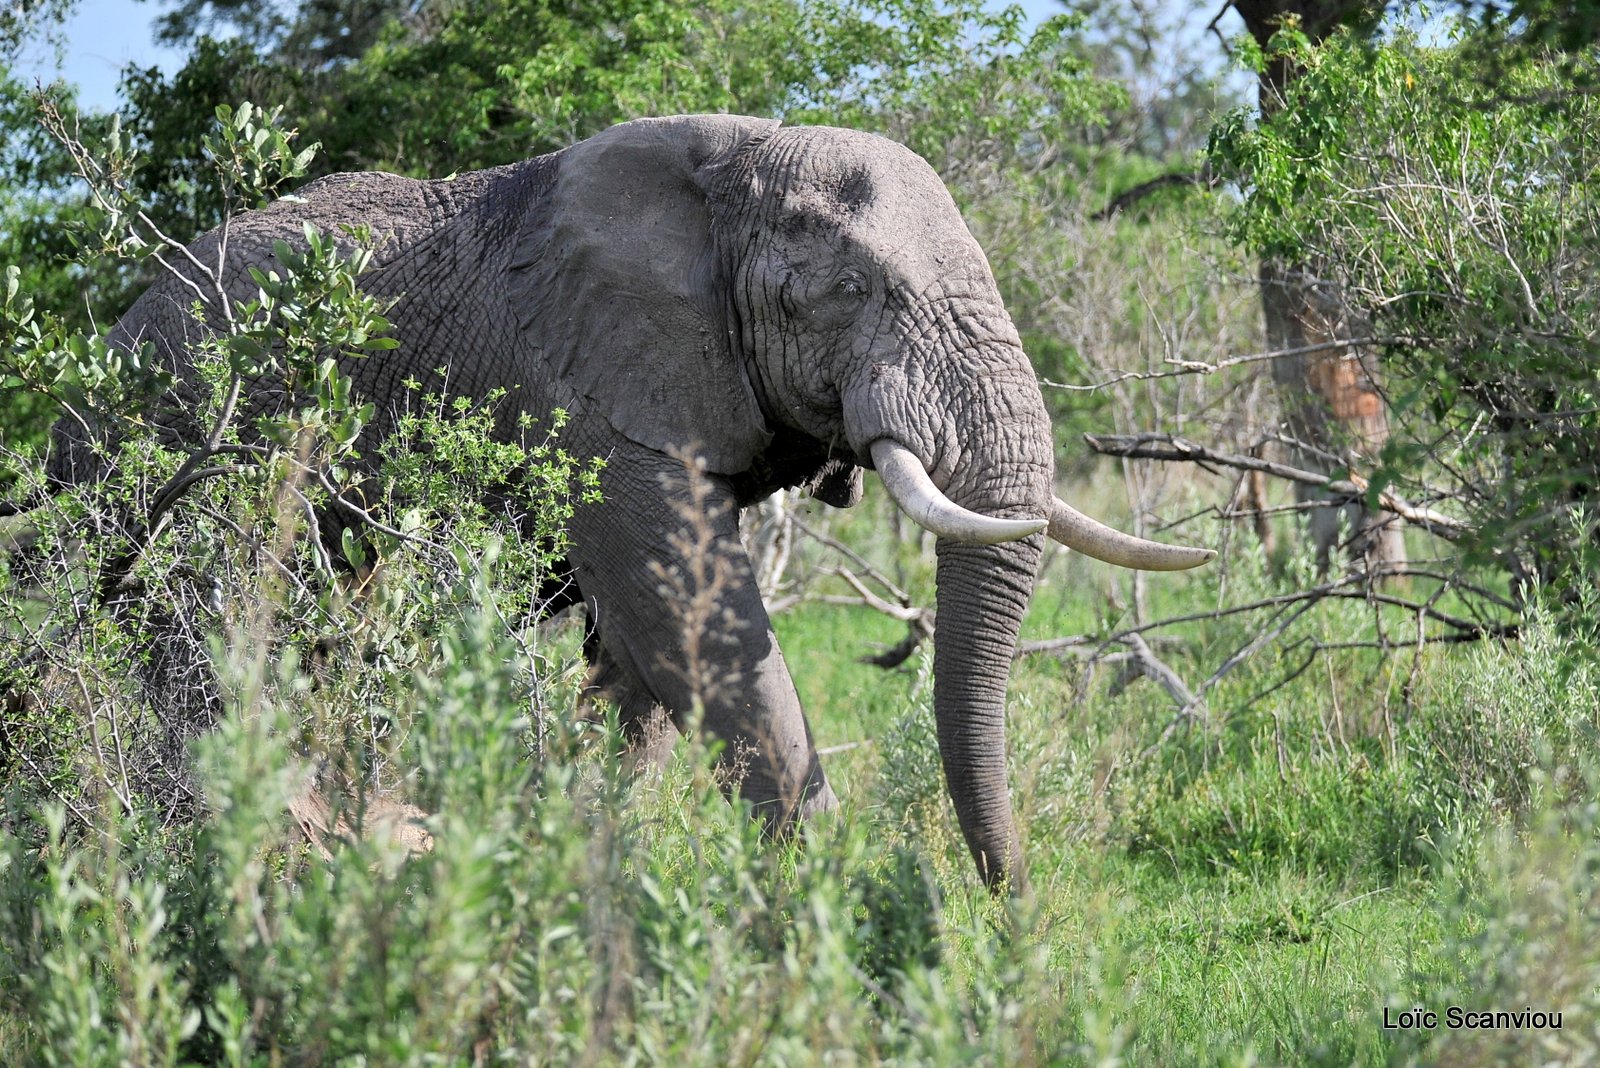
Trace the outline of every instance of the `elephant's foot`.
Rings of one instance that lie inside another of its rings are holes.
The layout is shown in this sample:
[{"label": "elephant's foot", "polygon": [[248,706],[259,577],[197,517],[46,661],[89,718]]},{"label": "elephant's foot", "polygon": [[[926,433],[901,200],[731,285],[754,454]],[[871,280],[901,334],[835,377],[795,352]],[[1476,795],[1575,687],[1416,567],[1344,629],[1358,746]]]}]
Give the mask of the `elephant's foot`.
[{"label": "elephant's foot", "polygon": [[745,798],[753,803],[754,813],[763,823],[768,834],[776,839],[789,836],[799,824],[826,812],[835,811],[839,806],[839,801],[814,755],[802,788],[786,791],[788,800],[784,800],[783,793],[775,790],[764,769],[746,775],[741,783],[732,776],[753,770],[741,766],[723,767],[730,787],[737,783]]},{"label": "elephant's foot", "polygon": [[653,778],[661,775],[672,757],[679,732],[671,717],[658,705],[652,705],[649,714],[632,719],[624,728],[627,745],[623,758],[630,772],[641,777]]},{"label": "elephant's foot", "polygon": [[834,811],[839,807],[839,800],[830,786],[824,778],[819,786],[807,793],[799,808],[799,819],[803,821],[812,818],[820,813]]}]

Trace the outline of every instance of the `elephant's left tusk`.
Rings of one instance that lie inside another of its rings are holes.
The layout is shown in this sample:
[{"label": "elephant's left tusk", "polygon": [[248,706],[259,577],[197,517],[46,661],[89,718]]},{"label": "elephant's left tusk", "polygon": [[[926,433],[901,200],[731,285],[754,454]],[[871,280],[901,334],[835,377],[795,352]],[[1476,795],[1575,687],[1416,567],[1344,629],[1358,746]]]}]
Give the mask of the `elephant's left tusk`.
[{"label": "elephant's left tusk", "polygon": [[1159,571],[1183,570],[1204,564],[1216,556],[1215,550],[1165,544],[1134,537],[1103,524],[1085,515],[1058,498],[1053,498],[1048,535],[1054,540],[1096,559],[1119,566],[1138,570]]},{"label": "elephant's left tusk", "polygon": [[870,448],[874,464],[885,487],[898,506],[914,521],[932,533],[955,541],[973,544],[996,544],[1019,540],[1045,529],[1047,524],[1043,519],[1021,520],[990,517],[963,508],[946,497],[934,484],[920,461],[909,449],[892,439],[880,437]]}]

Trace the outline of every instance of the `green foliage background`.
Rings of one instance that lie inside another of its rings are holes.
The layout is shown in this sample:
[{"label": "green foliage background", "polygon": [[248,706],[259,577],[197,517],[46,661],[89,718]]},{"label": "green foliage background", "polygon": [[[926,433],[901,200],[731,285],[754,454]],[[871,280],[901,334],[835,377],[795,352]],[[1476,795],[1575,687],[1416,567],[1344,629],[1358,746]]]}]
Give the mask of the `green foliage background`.
[{"label": "green foliage background", "polygon": [[1499,50],[1492,81],[1464,62],[1485,44],[1461,29],[1467,39],[1451,48],[1429,48],[1403,33],[1377,48],[1345,32],[1315,50],[1294,32],[1281,34],[1270,51],[1288,56],[1301,70],[1282,109],[1259,125],[1243,110],[1226,117],[1212,132],[1212,157],[1220,171],[1238,181],[1244,198],[1225,217],[1232,238],[1268,254],[1336,265],[1343,286],[1368,313],[1390,377],[1391,410],[1409,431],[1391,444],[1385,476],[1422,495],[1429,480],[1448,480],[1474,520],[1471,557],[1485,563],[1508,551],[1523,554],[1519,578],[1548,586],[1587,585],[1596,563],[1592,496],[1600,463],[1596,442],[1600,244],[1593,179],[1600,110],[1588,90],[1596,75],[1592,53],[1553,54],[1524,43]]}]

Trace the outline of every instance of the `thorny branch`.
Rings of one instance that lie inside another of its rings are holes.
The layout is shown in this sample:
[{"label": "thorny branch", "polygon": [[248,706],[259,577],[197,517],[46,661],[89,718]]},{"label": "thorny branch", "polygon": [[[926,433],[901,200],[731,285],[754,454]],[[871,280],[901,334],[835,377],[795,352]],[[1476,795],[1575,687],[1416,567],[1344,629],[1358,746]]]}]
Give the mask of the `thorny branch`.
[{"label": "thorny branch", "polygon": [[1185,186],[1211,186],[1214,182],[1208,166],[1197,170],[1165,173],[1140,183],[1115,196],[1106,206],[1089,217],[1098,222],[1109,221],[1160,189]]},{"label": "thorny branch", "polygon": [[[107,595],[130,584],[133,568],[163,527],[170,509],[193,485],[210,477],[238,473],[237,465],[202,467],[209,458],[216,455],[234,421],[242,389],[242,375],[234,371],[225,396],[202,446],[192,451],[157,494],[141,527],[133,532],[134,548],[113,566],[102,590]],[[222,278],[220,261],[216,270],[206,265],[183,243],[165,232],[144,210],[132,212],[137,224],[128,226],[129,240],[152,249],[152,254],[164,271],[191,290],[199,301],[222,312],[228,335],[237,331],[238,324]],[[64,147],[98,208],[109,218],[116,218],[124,213],[111,197],[127,195],[127,181],[117,168],[102,164],[82,141],[52,100],[41,96],[39,103],[40,121],[48,133]],[[212,291],[209,296],[199,283],[163,254],[175,253],[184,259]]]}]

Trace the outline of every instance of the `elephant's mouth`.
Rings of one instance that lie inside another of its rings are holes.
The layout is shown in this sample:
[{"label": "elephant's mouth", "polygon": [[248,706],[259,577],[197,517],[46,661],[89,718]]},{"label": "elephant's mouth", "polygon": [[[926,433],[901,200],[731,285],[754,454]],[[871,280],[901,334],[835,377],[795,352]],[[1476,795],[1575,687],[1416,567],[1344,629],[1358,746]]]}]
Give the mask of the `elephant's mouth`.
[{"label": "elephant's mouth", "polygon": [[1011,519],[988,516],[967,509],[949,499],[934,483],[922,463],[910,449],[892,438],[880,437],[870,447],[871,460],[891,497],[908,517],[937,536],[966,544],[991,545],[1020,540],[1045,529],[1053,540],[1093,558],[1119,566],[1141,570],[1168,571],[1188,569],[1207,562],[1216,555],[1214,550],[1168,545],[1127,535],[1088,517],[1057,497],[1052,497],[1048,518]]}]

